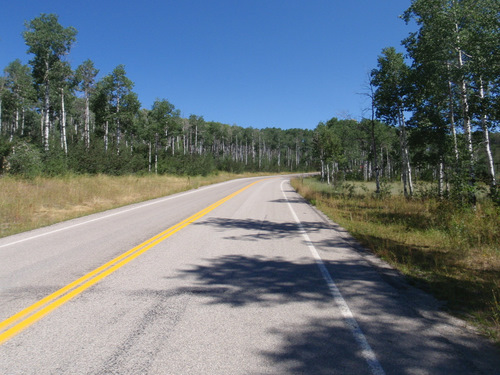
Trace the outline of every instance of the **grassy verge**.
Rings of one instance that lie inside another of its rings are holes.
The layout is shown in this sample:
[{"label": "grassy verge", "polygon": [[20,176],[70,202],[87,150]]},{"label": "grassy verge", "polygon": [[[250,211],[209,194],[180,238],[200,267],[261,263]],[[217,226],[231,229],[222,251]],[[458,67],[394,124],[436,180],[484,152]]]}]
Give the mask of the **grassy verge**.
[{"label": "grassy verge", "polygon": [[39,177],[31,180],[22,179],[5,176],[0,178],[0,237],[6,236],[52,224],[58,222],[121,206],[176,193],[198,187],[240,177],[247,177],[252,175],[238,175],[222,173],[216,175],[204,177],[187,177],[150,175],[146,176],[108,176],[104,175],[90,176],[81,175],[52,178]]},{"label": "grassy verge", "polygon": [[295,180],[291,182],[299,193],[314,204],[334,221],[350,232],[357,240],[405,274],[412,283],[432,293],[439,299],[445,301],[448,311],[473,323],[500,345],[500,208],[485,200],[480,202],[475,210],[456,207],[446,202],[428,198],[407,200],[397,193],[400,189],[398,185],[386,186],[386,198],[374,198],[372,193],[373,187],[367,184],[348,184],[336,189],[320,182],[316,179]]}]

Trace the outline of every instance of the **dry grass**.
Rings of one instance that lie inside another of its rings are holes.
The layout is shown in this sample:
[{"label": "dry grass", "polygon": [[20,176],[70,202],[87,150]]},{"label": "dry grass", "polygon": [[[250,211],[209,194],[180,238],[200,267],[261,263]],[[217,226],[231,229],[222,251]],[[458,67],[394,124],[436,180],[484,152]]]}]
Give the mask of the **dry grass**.
[{"label": "dry grass", "polygon": [[[333,220],[345,228],[364,245],[407,275],[411,282],[431,292],[438,298],[446,302],[447,308],[452,312],[478,325],[488,335],[500,345],[500,209],[487,200],[481,201],[475,210],[458,208],[451,204],[430,198],[408,200],[397,194],[382,199],[373,197],[371,188],[365,186],[360,189],[351,183],[342,189],[334,189],[313,179],[307,180],[294,180],[293,184],[300,194],[313,203]],[[398,186],[391,186],[392,192],[400,190]]]},{"label": "dry grass", "polygon": [[52,224],[57,222],[125,205],[159,197],[214,183],[220,182],[235,178],[248,176],[221,173],[221,174],[205,177],[151,176],[122,176],[118,177],[102,175],[92,176],[72,176],[56,178],[39,178],[28,180],[6,177],[0,177],[0,237],[6,236]]}]

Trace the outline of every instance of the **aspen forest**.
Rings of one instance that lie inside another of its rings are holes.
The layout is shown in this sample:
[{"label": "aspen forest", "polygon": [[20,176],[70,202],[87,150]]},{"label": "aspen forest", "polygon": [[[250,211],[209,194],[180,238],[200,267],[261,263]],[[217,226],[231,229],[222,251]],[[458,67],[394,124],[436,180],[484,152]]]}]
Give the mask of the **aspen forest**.
[{"label": "aspen forest", "polygon": [[366,88],[358,88],[366,103],[365,119],[344,118],[318,119],[319,123],[305,124],[303,129],[255,128],[204,120],[203,114],[192,114],[184,119],[180,110],[167,100],[169,93],[158,93],[158,99],[148,108],[143,107],[124,66],[118,63],[112,72],[101,72],[91,59],[72,67],[67,61],[78,35],[76,28],[61,25],[56,14],[43,14],[25,23],[22,33],[29,61],[26,65],[17,57],[4,68],[0,83],[0,149],[1,173],[25,176],[77,174],[162,174],[205,175],[222,171],[235,172],[321,172],[321,178],[331,185],[347,180],[375,181],[379,194],[385,181],[402,181],[405,196],[414,196],[417,183],[423,181],[435,183],[436,195],[452,197],[474,203],[480,188],[498,201],[497,181],[500,158],[500,135],[497,131],[500,117],[500,3],[496,0],[414,0],[401,17],[403,22],[416,25],[416,31],[402,36],[401,46],[383,48],[367,78]]}]

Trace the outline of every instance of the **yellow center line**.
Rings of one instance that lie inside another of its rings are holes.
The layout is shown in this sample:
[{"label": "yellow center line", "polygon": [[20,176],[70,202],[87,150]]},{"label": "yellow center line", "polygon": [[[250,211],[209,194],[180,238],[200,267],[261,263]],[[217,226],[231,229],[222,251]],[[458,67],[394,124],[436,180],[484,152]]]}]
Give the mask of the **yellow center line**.
[{"label": "yellow center line", "polygon": [[64,304],[90,287],[111,274],[128,263],[174,234],[207,214],[227,201],[254,185],[264,180],[258,180],[227,196],[180,222],[131,249],[110,261],[74,281],[30,306],[17,313],[0,323],[0,345],[40,319],[58,307]]}]

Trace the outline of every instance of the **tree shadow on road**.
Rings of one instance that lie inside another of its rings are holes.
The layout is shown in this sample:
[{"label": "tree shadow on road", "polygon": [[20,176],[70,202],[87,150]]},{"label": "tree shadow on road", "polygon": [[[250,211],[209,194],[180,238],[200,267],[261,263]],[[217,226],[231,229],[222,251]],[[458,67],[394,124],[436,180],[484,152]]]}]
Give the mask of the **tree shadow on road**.
[{"label": "tree shadow on road", "polygon": [[369,367],[359,350],[353,349],[353,341],[351,331],[334,319],[311,319],[307,324],[292,326],[287,329],[274,329],[269,333],[280,336],[282,344],[276,351],[260,351],[261,355],[272,363],[287,369],[286,374],[315,374],[319,375],[344,374],[371,374]]},{"label": "tree shadow on road", "polygon": [[195,286],[189,287],[183,291],[206,296],[210,299],[210,304],[228,304],[234,306],[240,306],[257,303],[266,305],[279,304],[297,301],[313,301],[321,304],[328,303],[328,289],[324,283],[322,277],[314,263],[293,263],[279,257],[271,258],[260,256],[250,257],[238,255],[230,255],[210,260],[210,265],[198,265],[191,269],[182,271],[184,277],[194,277],[197,282]]},{"label": "tree shadow on road", "polygon": [[[182,271],[181,277],[195,281],[191,285],[176,290],[176,294],[188,293],[205,298],[208,305],[224,304],[236,308],[252,305],[257,305],[263,309],[278,305],[301,302],[313,302],[318,309],[328,309],[332,307],[332,296],[315,262],[308,258],[301,259],[295,262],[279,257],[229,255],[210,259],[208,265],[197,265]],[[369,374],[369,369],[358,350],[352,350],[355,343],[350,330],[343,322],[342,316],[332,316],[323,320],[313,319],[305,324],[289,325],[282,329],[271,328],[267,334],[280,337],[282,344],[276,351],[259,351],[261,356],[281,369],[286,368],[286,373],[323,374],[344,374],[348,373]]]},{"label": "tree shadow on road", "polygon": [[[274,203],[303,203],[308,204],[306,200],[299,196],[300,197],[288,198],[281,198],[269,201],[269,202]],[[289,193],[295,193],[295,191],[290,190]]]},{"label": "tree shadow on road", "polygon": [[[248,234],[240,234],[233,236],[224,237],[225,239],[251,241],[280,239],[290,237],[301,236],[300,228],[296,222],[275,222],[267,220],[243,219],[236,219],[215,217],[193,224],[196,225],[207,225],[221,230],[238,229],[248,231]],[[301,222],[303,228],[309,233],[329,228],[325,223],[313,221],[314,222]]]},{"label": "tree shadow on road", "polygon": [[[407,300],[377,276],[377,272],[369,264],[355,260],[340,261],[323,261],[347,300],[356,299],[364,317],[372,317],[368,326],[362,319],[359,324],[375,348],[378,359],[388,374],[432,373],[436,374],[495,373],[495,367],[488,367],[496,352],[480,341],[470,342],[469,336],[445,337],[433,329],[443,326],[443,321],[437,314],[437,307],[430,304],[413,307],[411,299]],[[265,309],[273,306],[301,302],[311,302],[319,309],[329,309],[336,304],[314,260],[307,258],[292,261],[279,257],[227,255],[210,259],[203,265],[198,264],[182,271],[180,276],[186,279],[186,286],[177,289],[174,293],[198,295],[208,305],[224,304],[236,308],[252,305]],[[263,350],[259,354],[278,367],[287,369],[286,373],[323,374],[371,373],[353,336],[338,310],[332,309],[331,318],[321,319],[309,317],[307,323],[288,327],[270,328],[268,335],[279,335],[281,344],[274,350]],[[489,371],[480,370],[477,366],[487,351],[489,358],[484,367]],[[400,323],[392,325],[402,319],[412,324],[409,328]]]}]

